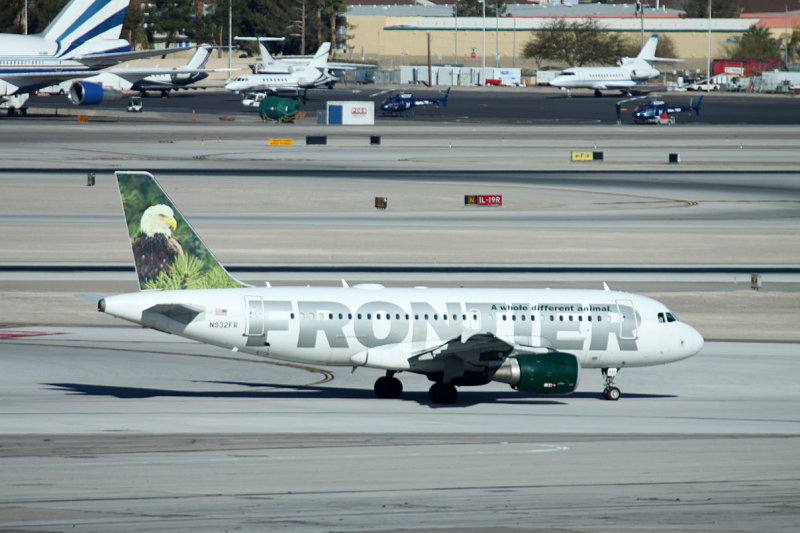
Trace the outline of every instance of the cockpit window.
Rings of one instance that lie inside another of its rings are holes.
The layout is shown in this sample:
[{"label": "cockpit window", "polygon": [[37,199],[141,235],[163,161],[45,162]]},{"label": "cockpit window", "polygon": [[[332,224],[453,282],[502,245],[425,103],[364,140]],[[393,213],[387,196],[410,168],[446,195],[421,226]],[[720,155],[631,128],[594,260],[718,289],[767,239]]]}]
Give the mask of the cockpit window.
[{"label": "cockpit window", "polygon": [[660,323],[675,322],[678,320],[677,319],[673,314],[669,312],[664,312],[666,313],[658,313],[658,322]]}]

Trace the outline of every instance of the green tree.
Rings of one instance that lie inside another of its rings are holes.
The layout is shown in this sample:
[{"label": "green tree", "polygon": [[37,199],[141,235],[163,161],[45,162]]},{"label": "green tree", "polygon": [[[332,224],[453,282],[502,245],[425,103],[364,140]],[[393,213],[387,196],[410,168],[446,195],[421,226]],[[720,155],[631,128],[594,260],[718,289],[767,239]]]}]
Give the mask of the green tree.
[{"label": "green tree", "polygon": [[191,26],[192,18],[196,3],[192,0],[154,0],[148,4],[147,28],[148,40],[152,43],[156,34],[163,35],[164,42],[167,47],[180,40],[181,36],[192,37]]},{"label": "green tree", "polygon": [[28,17],[28,34],[38,33],[44,30],[47,26],[56,16],[61,9],[66,5],[68,0],[36,0],[36,2],[29,1],[28,6],[29,10]]},{"label": "green tree", "polygon": [[152,43],[150,42],[144,25],[145,21],[145,13],[140,3],[135,1],[129,5],[123,27],[121,38],[127,39],[132,49],[148,49],[152,47]]},{"label": "green tree", "polygon": [[[681,6],[685,13],[681,16],[685,18],[708,18],[708,0],[685,0]],[[732,0],[712,0],[711,7],[711,14],[712,18],[737,18],[739,13]]]},{"label": "green tree", "polygon": [[536,60],[539,67],[542,60],[549,60],[573,66],[579,66],[598,63],[612,63],[622,56],[625,43],[620,34],[602,31],[595,20],[569,21],[559,18],[547,23],[543,29],[534,32],[533,39],[525,44],[523,51],[524,56]]},{"label": "green tree", "polygon": [[[673,39],[668,35],[659,35],[656,51],[655,53],[656,57],[671,58],[678,58],[677,48]],[[637,56],[641,49],[641,39],[638,37],[633,38],[629,37],[623,40],[622,53],[621,57],[633,57]]]},{"label": "green tree", "polygon": [[780,48],[777,40],[771,37],[768,27],[753,24],[740,38],[737,38],[736,41],[728,51],[729,57],[740,59],[779,59],[782,57]]},{"label": "green tree", "polygon": [[800,56],[800,28],[794,27],[788,35],[784,33],[779,40],[779,47],[782,54],[788,47],[788,59],[793,62],[797,61]]},{"label": "green tree", "polygon": [[5,33],[22,33],[23,31],[22,13],[23,9],[23,0],[9,0],[0,4],[0,32]]},{"label": "green tree", "polygon": [[[483,17],[483,4],[478,0],[458,0],[454,5],[453,10],[453,14],[459,17]],[[505,0],[486,0],[485,9],[485,13],[486,17],[495,17],[496,12],[500,16],[505,16],[507,9]]]}]

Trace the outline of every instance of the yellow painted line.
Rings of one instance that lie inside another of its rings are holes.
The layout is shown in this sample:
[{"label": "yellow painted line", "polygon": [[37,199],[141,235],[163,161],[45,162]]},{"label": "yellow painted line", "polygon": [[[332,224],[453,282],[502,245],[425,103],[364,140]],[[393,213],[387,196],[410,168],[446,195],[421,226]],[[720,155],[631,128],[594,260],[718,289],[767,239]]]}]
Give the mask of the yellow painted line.
[{"label": "yellow painted line", "polygon": [[290,138],[270,138],[269,141],[269,145],[272,146],[290,146],[293,144],[293,140]]}]

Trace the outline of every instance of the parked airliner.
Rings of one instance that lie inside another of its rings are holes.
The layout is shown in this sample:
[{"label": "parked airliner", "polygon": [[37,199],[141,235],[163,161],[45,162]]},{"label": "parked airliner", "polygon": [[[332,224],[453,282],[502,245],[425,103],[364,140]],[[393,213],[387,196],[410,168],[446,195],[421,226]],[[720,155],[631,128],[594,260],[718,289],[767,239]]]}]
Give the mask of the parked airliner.
[{"label": "parked airliner", "polygon": [[602,90],[617,89],[625,93],[629,93],[630,89],[644,82],[657,76],[661,73],[651,65],[650,61],[681,61],[680,59],[668,58],[659,58],[655,56],[658,36],[653,34],[635,58],[625,57],[620,59],[616,67],[573,67],[563,70],[557,77],[550,81],[550,85],[560,87],[569,93],[572,88],[585,88],[594,89],[595,96],[602,96]]},{"label": "parked airliner", "polygon": [[431,402],[449,404],[457,400],[457,387],[502,382],[519,391],[540,395],[562,395],[575,391],[581,369],[602,369],[605,399],[618,400],[621,391],[613,383],[619,368],[666,364],[699,353],[705,341],[695,329],[681,321],[663,304],[645,296],[611,290],[474,288],[388,288],[375,284],[334,287],[250,287],[231,276],[209,251],[151,174],[137,171],[116,172],[141,291],[106,297],[98,301],[99,311],[151,328],[239,352],[305,364],[371,368],[386,371],[373,385],[378,398],[399,398],[403,388],[397,373],[410,372],[425,375],[433,384],[428,392]]},{"label": "parked airliner", "polygon": [[0,34],[0,103],[14,96],[20,101],[19,106],[26,105],[29,93],[72,79],[83,78],[97,74],[99,70],[125,61],[180,51],[180,48],[140,51],[131,51],[128,41],[119,38],[130,0],[71,0],[42,33],[32,35]]},{"label": "parked airliner", "polygon": [[139,92],[144,96],[147,91],[160,91],[166,97],[171,90],[186,89],[193,84],[208,77],[208,73],[225,69],[207,69],[206,65],[213,47],[208,44],[198,47],[186,65],[181,67],[115,67],[88,78],[73,82],[69,91],[69,100],[76,105],[92,105],[107,101],[120,100],[126,93]]}]

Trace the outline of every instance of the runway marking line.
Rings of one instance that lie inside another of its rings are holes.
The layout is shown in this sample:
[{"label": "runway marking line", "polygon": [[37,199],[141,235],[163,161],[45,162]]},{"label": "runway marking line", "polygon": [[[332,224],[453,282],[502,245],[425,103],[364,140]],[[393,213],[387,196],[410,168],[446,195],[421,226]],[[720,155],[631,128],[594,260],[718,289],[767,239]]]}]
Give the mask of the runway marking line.
[{"label": "runway marking line", "polygon": [[28,337],[33,337],[55,335],[62,335],[66,333],[61,332],[48,332],[26,331],[4,330],[0,330],[0,339],[12,339]]}]

